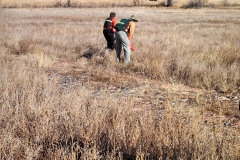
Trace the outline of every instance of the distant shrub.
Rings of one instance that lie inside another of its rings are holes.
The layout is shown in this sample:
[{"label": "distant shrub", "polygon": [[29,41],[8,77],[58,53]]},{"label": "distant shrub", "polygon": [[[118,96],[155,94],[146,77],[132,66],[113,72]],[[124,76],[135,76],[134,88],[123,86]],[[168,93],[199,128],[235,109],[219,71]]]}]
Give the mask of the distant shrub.
[{"label": "distant shrub", "polygon": [[182,8],[202,8],[204,5],[205,7],[208,1],[206,0],[189,0],[191,1],[187,1],[189,2],[181,7]]},{"label": "distant shrub", "polygon": [[118,4],[114,2],[110,3],[83,3],[70,2],[68,1],[64,3],[60,1],[58,1],[54,3],[53,2],[52,7],[56,8],[54,7],[70,8],[99,8],[97,7],[101,8],[116,7],[129,7],[133,5],[131,3],[131,5],[126,3]]},{"label": "distant shrub", "polygon": [[208,7],[215,8],[216,5],[212,3],[211,2],[208,6]]},{"label": "distant shrub", "polygon": [[53,7],[62,7],[62,3],[61,2],[57,2],[53,4]]},{"label": "distant shrub", "polygon": [[166,2],[164,1],[163,1],[159,3],[158,6],[166,6]]},{"label": "distant shrub", "polygon": [[233,6],[240,6],[240,4],[238,3],[233,3]]},{"label": "distant shrub", "polygon": [[225,6],[229,6],[228,0],[222,0],[222,5]]}]

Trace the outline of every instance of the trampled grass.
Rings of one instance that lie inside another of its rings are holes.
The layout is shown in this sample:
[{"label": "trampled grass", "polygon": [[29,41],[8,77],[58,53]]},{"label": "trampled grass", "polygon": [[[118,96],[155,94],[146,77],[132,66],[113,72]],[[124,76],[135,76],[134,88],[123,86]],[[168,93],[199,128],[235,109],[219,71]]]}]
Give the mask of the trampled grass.
[{"label": "trampled grass", "polygon": [[[154,8],[87,8],[76,9],[56,8],[54,9],[5,9],[1,11],[0,68],[0,159],[239,159],[240,141],[240,114],[238,109],[239,101],[240,71],[240,25],[240,10],[203,9],[199,10],[193,10]],[[132,52],[130,65],[126,65],[115,61],[115,52],[110,52],[105,50],[106,43],[102,33],[103,22],[111,11],[115,11],[118,19],[127,18],[134,14],[139,20],[133,40],[136,51]]]}]

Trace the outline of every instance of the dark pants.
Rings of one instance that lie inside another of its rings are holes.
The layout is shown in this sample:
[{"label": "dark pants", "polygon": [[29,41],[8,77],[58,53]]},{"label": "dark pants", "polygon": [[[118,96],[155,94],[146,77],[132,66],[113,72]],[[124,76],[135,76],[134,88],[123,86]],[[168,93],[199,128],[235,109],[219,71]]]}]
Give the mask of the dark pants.
[{"label": "dark pants", "polygon": [[107,30],[103,30],[103,33],[105,38],[107,42],[107,48],[110,49],[114,50],[115,48],[115,43],[114,45],[115,38],[114,33],[109,29],[105,29]]}]

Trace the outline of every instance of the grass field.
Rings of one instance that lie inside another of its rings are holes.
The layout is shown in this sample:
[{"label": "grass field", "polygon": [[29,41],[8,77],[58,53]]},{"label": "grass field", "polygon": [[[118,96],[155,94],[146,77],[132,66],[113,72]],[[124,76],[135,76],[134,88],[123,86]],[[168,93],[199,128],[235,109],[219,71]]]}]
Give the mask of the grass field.
[{"label": "grass field", "polygon": [[[194,10],[159,8],[139,8],[81,8],[9,9],[1,9],[0,36],[0,159],[139,159],[230,159],[234,160],[240,158],[240,113],[239,109],[240,89],[240,9],[206,9]],[[136,51],[132,52],[131,58],[132,62],[127,65],[116,62],[115,52],[105,50],[106,43],[102,33],[102,24],[112,10],[117,13],[117,20],[130,17],[133,13],[139,20],[133,40]]]},{"label": "grass field", "polygon": [[[67,7],[65,6],[72,7],[108,7],[119,6],[117,7],[139,5],[141,6],[152,5],[160,5],[167,4],[167,0],[158,0],[154,1],[146,0],[117,0],[113,1],[107,0],[17,0],[19,1],[11,0],[1,0],[0,3],[3,7],[9,8],[22,7],[26,8],[45,7]],[[200,2],[204,4],[204,6],[216,7],[223,6],[239,6],[240,4],[238,0],[174,0],[172,1],[175,7],[180,7],[188,5],[191,3],[196,4],[194,3],[199,3],[200,6]]]}]

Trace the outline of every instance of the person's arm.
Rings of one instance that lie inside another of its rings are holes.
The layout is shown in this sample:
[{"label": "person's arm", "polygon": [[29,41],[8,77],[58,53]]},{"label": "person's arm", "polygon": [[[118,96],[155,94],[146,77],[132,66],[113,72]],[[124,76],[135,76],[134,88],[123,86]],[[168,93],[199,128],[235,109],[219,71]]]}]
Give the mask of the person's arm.
[{"label": "person's arm", "polygon": [[134,32],[135,28],[135,22],[130,22],[129,31],[128,38],[131,42]]}]

